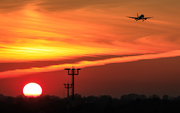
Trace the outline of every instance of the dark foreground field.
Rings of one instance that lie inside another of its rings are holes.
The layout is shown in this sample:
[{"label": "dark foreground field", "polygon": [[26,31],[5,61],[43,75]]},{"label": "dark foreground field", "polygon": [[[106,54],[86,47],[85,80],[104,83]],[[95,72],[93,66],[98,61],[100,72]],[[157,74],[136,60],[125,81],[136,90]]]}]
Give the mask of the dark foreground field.
[{"label": "dark foreground field", "polygon": [[148,98],[144,95],[139,95],[135,94],[123,95],[120,99],[114,98],[109,97],[111,96],[105,95],[97,97],[93,96],[83,97],[80,95],[76,94],[75,97],[75,106],[73,110],[70,104],[70,110],[67,110],[67,98],[61,98],[54,96],[45,95],[37,98],[29,98],[22,96],[13,97],[0,95],[0,113],[72,113],[70,112],[79,113],[131,113],[135,112],[140,113],[179,113],[180,111],[180,97],[173,98],[169,98],[169,96],[168,95],[164,95],[161,100],[156,94]]}]

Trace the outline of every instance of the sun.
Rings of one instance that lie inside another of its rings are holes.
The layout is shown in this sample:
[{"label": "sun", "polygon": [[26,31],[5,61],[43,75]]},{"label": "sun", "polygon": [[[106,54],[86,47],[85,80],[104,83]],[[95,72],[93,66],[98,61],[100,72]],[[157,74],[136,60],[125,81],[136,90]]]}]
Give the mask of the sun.
[{"label": "sun", "polygon": [[37,97],[41,95],[42,93],[42,89],[40,85],[36,83],[29,83],[25,85],[23,89],[23,94],[27,97]]}]

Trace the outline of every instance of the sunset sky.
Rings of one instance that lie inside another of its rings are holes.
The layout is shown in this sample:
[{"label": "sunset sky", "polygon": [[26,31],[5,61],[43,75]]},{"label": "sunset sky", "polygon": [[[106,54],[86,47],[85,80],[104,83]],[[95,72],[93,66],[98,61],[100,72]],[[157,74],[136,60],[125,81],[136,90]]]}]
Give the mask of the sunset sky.
[{"label": "sunset sky", "polygon": [[[25,84],[31,82],[35,82],[41,85],[43,90],[43,95],[55,95],[61,97],[66,96],[66,90],[63,85],[65,83],[71,83],[71,77],[64,68],[71,68],[73,65],[76,68],[81,68],[80,74],[75,77],[75,92],[84,96],[95,95],[110,95],[113,97],[119,97],[124,94],[133,93],[149,95],[156,94],[161,96],[165,94],[172,96],[176,96],[180,95],[180,33],[180,0],[88,0],[1,0],[0,7],[0,94],[11,96],[23,95],[22,90]],[[143,21],[136,21],[126,16],[137,16],[137,13],[146,15],[144,17],[154,17]]]}]

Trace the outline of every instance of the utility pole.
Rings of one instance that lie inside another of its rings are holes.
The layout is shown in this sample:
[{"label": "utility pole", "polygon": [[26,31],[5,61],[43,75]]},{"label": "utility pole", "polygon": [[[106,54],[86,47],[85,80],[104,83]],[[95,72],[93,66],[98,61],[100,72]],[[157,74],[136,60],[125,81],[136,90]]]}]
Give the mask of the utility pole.
[{"label": "utility pole", "polygon": [[69,88],[73,88],[72,87],[72,85],[71,83],[71,87],[69,86],[69,82],[66,87],[66,84],[64,84],[65,86],[66,89],[67,87],[67,109],[69,109],[69,102],[70,104],[69,99]]},{"label": "utility pole", "polygon": [[72,75],[72,106],[74,109],[74,75],[78,75],[79,74],[79,70],[82,70],[79,68],[75,69],[73,66],[72,69],[68,68],[65,68],[65,70],[68,70],[68,75]]}]

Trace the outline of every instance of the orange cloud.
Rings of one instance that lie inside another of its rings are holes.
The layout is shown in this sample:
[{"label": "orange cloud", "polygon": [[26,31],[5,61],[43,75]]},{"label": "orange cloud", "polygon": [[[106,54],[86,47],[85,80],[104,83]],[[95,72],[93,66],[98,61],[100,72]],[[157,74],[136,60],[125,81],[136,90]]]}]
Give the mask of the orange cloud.
[{"label": "orange cloud", "polygon": [[[172,22],[172,18],[165,18],[169,13],[158,12],[155,10],[149,9],[151,5],[158,3],[154,1],[138,2],[140,1],[132,2],[127,2],[104,0],[106,1],[98,0],[94,0],[86,2],[79,2],[70,0],[66,1],[56,0],[49,1],[45,0],[38,2],[32,1],[24,2],[20,0],[19,3],[14,3],[10,0],[3,0],[4,6],[12,6],[6,9],[17,9],[8,13],[0,14],[1,21],[0,26],[0,62],[11,62],[34,61],[54,60],[61,59],[72,59],[76,57],[99,55],[116,55],[139,54],[155,53],[159,55],[158,53],[179,50],[180,39],[179,38],[180,35],[178,29],[180,25],[179,20]],[[155,17],[151,20],[137,22],[126,17],[129,15],[136,15],[136,11],[143,11],[140,9],[147,9],[142,13]],[[93,62],[86,61],[79,64],[87,66],[101,64],[112,63],[112,60],[105,60],[101,61]],[[171,16],[179,19],[179,15],[172,14]],[[44,69],[34,69],[38,72],[42,72]],[[143,57],[138,56],[138,58],[133,60],[143,59]],[[155,5],[155,9],[163,8]],[[167,57],[173,57],[168,55],[163,55]],[[121,59],[114,59],[115,61],[119,61]],[[151,56],[150,58],[160,58]],[[167,5],[167,1],[163,4]],[[148,59],[148,55],[144,58]],[[175,10],[174,8],[168,10]],[[130,61],[132,60],[133,56]]]},{"label": "orange cloud", "polygon": [[102,60],[90,61],[81,61],[77,63],[69,64],[67,64],[53,65],[40,68],[23,69],[20,69],[9,71],[0,72],[0,78],[5,78],[14,77],[23,76],[29,74],[44,72],[46,72],[62,70],[65,68],[74,66],[79,68],[83,68],[93,66],[97,66],[104,65],[112,63],[118,63],[129,62],[141,60],[150,59],[164,58],[169,57],[173,57],[180,56],[180,51],[178,50],[174,51],[172,51],[168,52],[155,54],[141,55],[135,56],[121,57],[106,59]]}]

